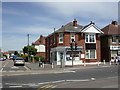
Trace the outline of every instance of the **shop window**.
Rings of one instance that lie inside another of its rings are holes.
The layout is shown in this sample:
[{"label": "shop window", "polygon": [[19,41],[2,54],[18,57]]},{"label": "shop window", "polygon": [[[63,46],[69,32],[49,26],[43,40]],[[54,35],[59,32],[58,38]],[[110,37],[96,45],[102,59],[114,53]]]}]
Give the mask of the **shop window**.
[{"label": "shop window", "polygon": [[67,61],[71,61],[72,60],[72,56],[73,56],[73,60],[77,61],[75,60],[80,60],[80,56],[78,51],[74,52],[68,51],[66,54],[66,59]]},{"label": "shop window", "polygon": [[86,50],[86,59],[96,59],[96,50]]}]

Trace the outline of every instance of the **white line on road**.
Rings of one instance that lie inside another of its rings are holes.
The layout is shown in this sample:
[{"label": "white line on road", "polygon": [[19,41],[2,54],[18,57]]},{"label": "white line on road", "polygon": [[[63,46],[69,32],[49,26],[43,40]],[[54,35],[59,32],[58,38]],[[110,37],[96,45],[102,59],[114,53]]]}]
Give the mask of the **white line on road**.
[{"label": "white line on road", "polygon": [[63,73],[72,72],[77,72],[75,71],[66,71]]},{"label": "white line on road", "polygon": [[95,80],[95,78],[91,78],[91,80]]},{"label": "white line on road", "polygon": [[8,63],[9,62],[5,63],[3,67],[5,67]]},{"label": "white line on road", "polygon": [[0,70],[3,71],[3,68]]},{"label": "white line on road", "polygon": [[52,81],[52,83],[54,83],[65,82],[67,80],[61,80],[57,81]]},{"label": "white line on road", "polygon": [[22,87],[23,86],[8,86],[12,88]]},{"label": "white line on road", "polygon": [[68,81],[91,81],[89,79],[85,79],[83,80],[65,80]]}]

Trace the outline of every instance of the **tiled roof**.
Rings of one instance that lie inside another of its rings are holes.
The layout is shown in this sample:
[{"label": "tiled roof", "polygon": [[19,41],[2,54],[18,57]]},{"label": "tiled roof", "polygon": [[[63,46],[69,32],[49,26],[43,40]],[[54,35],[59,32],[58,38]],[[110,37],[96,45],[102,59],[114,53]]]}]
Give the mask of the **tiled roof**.
[{"label": "tiled roof", "polygon": [[120,35],[120,25],[108,24],[110,25],[108,25],[101,30],[103,31],[105,35]]},{"label": "tiled roof", "polygon": [[82,27],[83,29],[83,26],[82,25],[78,25],[78,24],[75,26],[73,26],[73,22],[71,22],[67,24],[66,25],[61,27],[61,28],[56,31],[57,32],[79,32]]},{"label": "tiled roof", "polygon": [[37,40],[33,43],[31,44],[34,45],[45,44],[45,38],[47,38],[41,35],[38,40]]}]

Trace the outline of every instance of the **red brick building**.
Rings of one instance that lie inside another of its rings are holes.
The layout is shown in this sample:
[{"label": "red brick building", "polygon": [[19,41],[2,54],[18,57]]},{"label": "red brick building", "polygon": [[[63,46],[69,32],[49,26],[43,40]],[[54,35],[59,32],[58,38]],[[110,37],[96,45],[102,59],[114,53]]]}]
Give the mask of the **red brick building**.
[{"label": "red brick building", "polygon": [[[96,23],[91,22],[88,25],[84,26],[77,24],[77,20],[75,18],[74,21],[67,24],[63,26],[59,29],[54,32],[46,37],[46,60],[49,62],[53,62],[55,61],[59,66],[61,63],[61,61],[64,62],[64,65],[71,65],[72,55],[74,56],[74,65],[77,65],[83,63],[84,61],[89,62],[96,62],[101,61],[100,43],[100,34],[104,33],[94,24]],[[70,44],[72,41],[72,40],[76,42],[77,44],[77,50],[73,50],[73,53],[70,48]]]},{"label": "red brick building", "polygon": [[41,35],[38,40],[36,40],[33,44],[32,42],[32,46],[34,46],[37,50],[37,54],[35,55],[40,56],[41,56],[45,58],[46,55],[45,50],[45,38],[47,38]]},{"label": "red brick building", "polygon": [[120,56],[120,25],[118,25],[117,21],[112,21],[112,23],[106,26],[102,29],[101,29],[104,33],[105,34],[101,35],[101,56],[102,60],[110,61],[111,59],[111,57]]}]

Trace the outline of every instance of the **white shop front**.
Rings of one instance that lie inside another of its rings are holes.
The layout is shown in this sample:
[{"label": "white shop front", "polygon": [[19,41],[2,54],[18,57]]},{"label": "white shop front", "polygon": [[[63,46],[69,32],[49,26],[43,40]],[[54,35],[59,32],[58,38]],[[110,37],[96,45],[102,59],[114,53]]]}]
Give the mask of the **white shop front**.
[{"label": "white shop front", "polygon": [[59,47],[51,48],[50,55],[50,62],[52,63],[53,62],[57,64],[58,65],[64,64],[65,65],[72,65],[72,58],[73,56],[74,65],[78,65],[82,63],[82,60],[79,59],[81,58],[80,55],[81,57],[80,51],[84,50],[83,49],[82,45],[81,47],[78,47],[77,50],[75,50],[71,51],[70,48],[71,47]]}]

